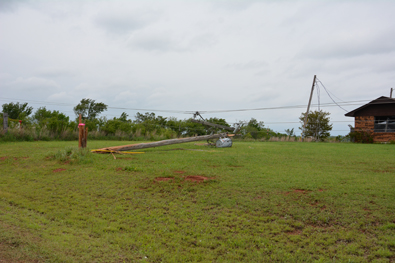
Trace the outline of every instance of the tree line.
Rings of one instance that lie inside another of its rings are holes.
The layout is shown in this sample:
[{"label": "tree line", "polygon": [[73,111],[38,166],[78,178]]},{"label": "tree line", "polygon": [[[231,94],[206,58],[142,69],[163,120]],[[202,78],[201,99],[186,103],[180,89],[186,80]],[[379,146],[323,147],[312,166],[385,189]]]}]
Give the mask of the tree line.
[{"label": "tree line", "polygon": [[[225,132],[219,128],[207,127],[201,124],[192,122],[187,119],[178,119],[174,117],[167,117],[159,116],[152,112],[141,113],[137,112],[133,120],[129,116],[125,111],[118,117],[108,119],[104,116],[100,116],[103,112],[107,110],[108,105],[88,98],[82,100],[73,108],[75,115],[75,119],[71,119],[62,112],[55,110],[51,111],[44,106],[37,109],[33,113],[33,108],[26,103],[13,102],[2,105],[3,112],[8,113],[10,121],[10,127],[18,125],[15,121],[22,119],[23,129],[31,131],[31,134],[45,134],[58,139],[73,138],[73,133],[77,133],[79,115],[82,115],[82,119],[89,131],[89,135],[96,134],[97,138],[102,137],[108,138],[116,136],[119,139],[166,139],[199,135],[205,135],[213,133]],[[295,136],[294,130],[285,129],[285,133],[278,133],[267,127],[265,127],[264,122],[252,118],[248,121],[245,121],[239,132],[243,138],[258,139],[268,139],[271,137]],[[326,138],[330,134],[327,130],[332,128],[327,117],[328,113],[321,114],[316,112],[315,115],[309,116],[311,124],[314,118],[321,118],[321,123],[326,123],[326,130],[322,131],[312,124],[308,126],[308,136],[316,136],[321,140]],[[225,119],[213,117],[206,120],[206,121],[224,126],[231,127]]]}]

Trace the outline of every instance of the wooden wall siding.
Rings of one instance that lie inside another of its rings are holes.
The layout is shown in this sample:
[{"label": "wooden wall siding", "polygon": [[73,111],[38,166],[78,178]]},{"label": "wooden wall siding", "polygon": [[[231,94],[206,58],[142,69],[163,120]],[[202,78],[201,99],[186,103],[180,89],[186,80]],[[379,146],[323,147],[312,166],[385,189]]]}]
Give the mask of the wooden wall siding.
[{"label": "wooden wall siding", "polygon": [[382,132],[376,133],[374,131],[374,116],[356,116],[355,119],[355,131],[362,131],[371,133],[373,137],[374,142],[386,142],[395,141],[395,133]]}]

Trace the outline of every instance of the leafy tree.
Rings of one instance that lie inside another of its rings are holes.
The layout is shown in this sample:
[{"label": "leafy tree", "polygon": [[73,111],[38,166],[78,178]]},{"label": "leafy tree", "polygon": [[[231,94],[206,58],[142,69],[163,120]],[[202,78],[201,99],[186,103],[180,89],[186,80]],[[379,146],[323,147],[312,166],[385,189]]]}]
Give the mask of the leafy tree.
[{"label": "leafy tree", "polygon": [[259,123],[256,119],[252,118],[250,118],[252,119],[248,122],[247,127],[254,128],[257,130],[255,131],[260,131],[264,129],[264,122],[260,121]]},{"label": "leafy tree", "polygon": [[48,118],[51,118],[52,116],[52,115],[51,111],[46,109],[46,107],[39,107],[33,115],[32,117],[35,122],[39,123]]},{"label": "leafy tree", "polygon": [[26,103],[20,104],[19,102],[15,103],[11,102],[12,103],[7,103],[2,105],[3,111],[3,113],[8,113],[9,118],[12,119],[24,119],[29,116],[32,112],[33,111],[33,107],[28,107],[28,103]]},{"label": "leafy tree", "polygon": [[96,119],[97,116],[104,111],[107,110],[107,105],[103,103],[96,103],[95,100],[89,99],[82,99],[80,103],[76,106],[74,107],[74,111],[78,119],[79,114],[81,114],[82,118],[85,119],[92,121],[92,120]]},{"label": "leafy tree", "polygon": [[294,128],[290,129],[285,129],[285,134],[286,132],[287,136],[294,136],[295,135],[294,132]]},{"label": "leafy tree", "polygon": [[[253,138],[257,137],[258,132],[262,132],[266,130],[264,127],[264,123],[261,121],[258,122],[256,119],[252,118],[251,119],[246,125],[241,128],[241,133],[244,135],[248,134],[249,132],[251,136],[252,135]],[[255,136],[253,135],[254,133],[255,135]]]},{"label": "leafy tree", "polygon": [[[207,119],[207,123],[208,122],[215,124],[222,125],[222,126],[231,127],[226,121],[225,119],[219,118],[213,117],[215,118],[211,118]],[[206,127],[206,131],[208,135],[209,133],[213,132],[216,133],[223,132],[227,132],[229,131],[220,128],[212,127]]]},{"label": "leafy tree", "polygon": [[155,130],[160,133],[161,130],[166,127],[167,122],[167,118],[161,117],[163,116],[158,116],[156,117],[155,113],[149,113],[147,112],[144,114],[137,112],[134,123],[137,124],[134,128],[135,130],[140,129],[141,129],[142,133],[144,134],[148,132],[152,132]]},{"label": "leafy tree", "polygon": [[166,128],[167,128],[175,132],[178,138],[179,137],[186,133],[187,129],[186,124],[186,122],[182,120],[179,120],[175,117],[170,117],[167,119]]},{"label": "leafy tree", "polygon": [[124,112],[123,112],[119,118],[114,117],[112,120],[108,120],[106,121],[101,129],[107,134],[114,134],[118,131],[124,132],[126,133],[130,133],[132,129],[132,124],[131,120],[127,120],[128,115]]},{"label": "leafy tree", "polygon": [[298,128],[301,129],[305,137],[310,136],[314,138],[314,139],[318,141],[322,141],[326,138],[330,136],[330,132],[332,129],[333,124],[329,124],[330,120],[329,116],[330,114],[329,112],[325,112],[321,110],[319,111],[314,111],[309,113],[307,117],[307,123],[304,132],[303,129],[303,125],[305,117],[305,113],[302,113],[301,117],[299,118],[302,124],[302,127]]},{"label": "leafy tree", "polygon": [[36,111],[32,117],[33,121],[37,124],[39,128],[46,128],[52,132],[58,134],[64,131],[70,127],[69,117],[65,115],[65,114],[55,110],[53,111],[47,110],[46,107],[41,107],[36,110]]}]

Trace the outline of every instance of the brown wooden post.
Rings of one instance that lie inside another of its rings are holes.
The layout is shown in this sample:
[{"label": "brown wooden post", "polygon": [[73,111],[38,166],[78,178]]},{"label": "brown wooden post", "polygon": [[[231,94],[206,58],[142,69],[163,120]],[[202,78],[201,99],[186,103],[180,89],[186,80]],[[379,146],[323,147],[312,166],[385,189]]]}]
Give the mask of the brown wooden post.
[{"label": "brown wooden post", "polygon": [[83,132],[83,125],[81,125],[82,123],[82,117],[80,113],[79,118],[79,122],[78,126],[79,130],[79,140],[78,147],[80,148],[84,146],[82,146]]}]

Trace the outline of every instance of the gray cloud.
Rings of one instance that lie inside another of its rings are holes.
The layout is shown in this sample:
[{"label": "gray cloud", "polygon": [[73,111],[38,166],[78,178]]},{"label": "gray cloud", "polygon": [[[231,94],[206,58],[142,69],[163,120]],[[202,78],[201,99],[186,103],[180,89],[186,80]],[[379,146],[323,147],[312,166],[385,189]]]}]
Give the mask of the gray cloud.
[{"label": "gray cloud", "polygon": [[[2,34],[0,41],[0,95],[10,98],[67,102],[74,105],[83,98],[91,98],[116,107],[185,110],[204,110],[256,108],[307,104],[314,73],[337,96],[344,100],[371,99],[387,94],[395,79],[393,72],[395,58],[394,41],[395,25],[392,12],[395,6],[392,1],[237,1],[174,1],[156,2],[119,0],[121,1],[56,1],[24,2],[0,1],[0,15],[0,30]],[[240,112],[207,114],[207,117],[220,117],[232,122],[254,118],[265,122],[282,121],[297,121],[302,110],[292,110]],[[335,108],[327,108],[334,120],[344,120],[344,112]],[[294,127],[290,124],[270,127],[279,131]],[[121,110],[108,110],[107,115],[119,116]],[[325,93],[321,92],[322,102],[331,102]],[[179,114],[178,118],[186,118],[191,116]],[[131,117],[136,111],[126,111]],[[174,114],[158,113],[165,117]],[[71,106],[70,113],[74,118]]]},{"label": "gray cloud", "polygon": [[122,2],[111,5],[105,5],[105,9],[99,11],[97,15],[94,16],[93,21],[95,25],[104,30],[108,33],[112,35],[120,34],[119,35],[129,34],[137,30],[142,29],[157,21],[158,17],[161,17],[161,12],[156,9],[151,8],[128,5]]},{"label": "gray cloud", "polygon": [[21,1],[15,0],[1,0],[0,3],[0,12],[12,12],[16,11],[17,8]]},{"label": "gray cloud", "polygon": [[165,52],[172,51],[186,51],[186,48],[182,46],[182,44],[173,37],[172,37],[171,33],[167,32],[161,32],[149,34],[142,32],[144,33],[133,34],[128,40],[128,46],[132,49],[137,49],[149,51]]},{"label": "gray cloud", "polygon": [[263,61],[252,60],[245,63],[234,63],[226,65],[225,68],[231,68],[239,70],[243,70],[258,69],[266,68],[268,67],[268,63],[264,61]]}]

